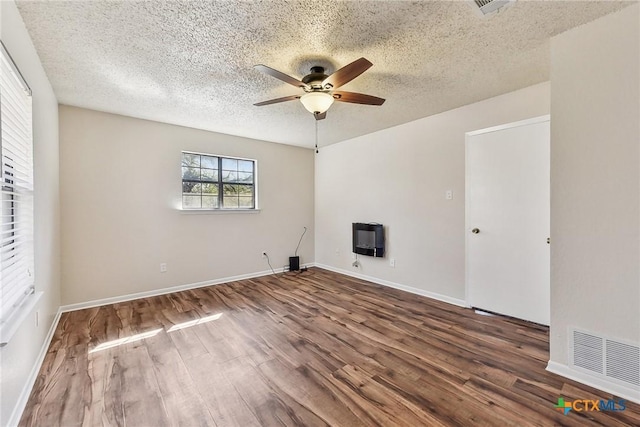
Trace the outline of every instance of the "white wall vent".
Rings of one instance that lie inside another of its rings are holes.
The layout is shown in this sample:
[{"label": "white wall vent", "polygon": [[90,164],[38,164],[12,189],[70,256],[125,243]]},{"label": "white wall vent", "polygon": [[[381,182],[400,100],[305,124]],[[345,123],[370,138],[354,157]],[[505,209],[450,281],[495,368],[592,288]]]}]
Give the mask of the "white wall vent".
[{"label": "white wall vent", "polygon": [[604,340],[600,337],[590,334],[577,331],[574,330],[573,335],[573,365],[601,374],[604,373],[603,367],[604,353]]},{"label": "white wall vent", "polygon": [[506,6],[510,5],[517,0],[470,0],[470,2],[476,11],[482,16],[490,15],[491,14]]},{"label": "white wall vent", "polygon": [[589,371],[612,380],[640,387],[640,346],[611,339],[588,332],[573,329],[572,333],[571,350],[572,365]]},{"label": "white wall vent", "polygon": [[608,376],[640,387],[640,347],[614,341],[606,339],[606,361],[605,369],[607,377]]}]

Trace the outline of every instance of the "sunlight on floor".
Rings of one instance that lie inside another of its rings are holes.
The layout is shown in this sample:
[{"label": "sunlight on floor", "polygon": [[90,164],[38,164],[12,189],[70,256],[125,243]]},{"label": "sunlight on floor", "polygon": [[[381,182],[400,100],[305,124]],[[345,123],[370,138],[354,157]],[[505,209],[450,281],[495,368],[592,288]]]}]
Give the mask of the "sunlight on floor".
[{"label": "sunlight on floor", "polygon": [[160,328],[154,330],[130,336],[131,337],[122,338],[115,340],[103,343],[97,346],[93,349],[88,352],[92,353],[114,347],[152,337],[156,335],[164,329]]},{"label": "sunlight on floor", "polygon": [[[100,344],[88,352],[92,353],[134,342],[144,339],[153,337],[165,329],[162,328],[157,329],[123,338],[110,341]],[[217,314],[173,325],[166,332],[172,332],[212,321],[217,320],[221,317],[223,313],[219,313]]]},{"label": "sunlight on floor", "polygon": [[172,326],[167,332],[171,332],[175,331],[194,326],[200,324],[205,323],[219,319],[222,315],[222,312],[217,314],[213,315],[177,324]]}]

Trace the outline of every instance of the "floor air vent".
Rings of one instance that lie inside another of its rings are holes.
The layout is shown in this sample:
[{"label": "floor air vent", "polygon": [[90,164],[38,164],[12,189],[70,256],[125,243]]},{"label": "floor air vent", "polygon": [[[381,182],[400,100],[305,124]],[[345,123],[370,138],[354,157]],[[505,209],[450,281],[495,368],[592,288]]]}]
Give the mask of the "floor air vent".
[{"label": "floor air vent", "polygon": [[485,16],[493,13],[502,8],[515,2],[517,0],[471,0],[472,5],[478,12],[481,16]]},{"label": "floor air vent", "polygon": [[572,351],[573,365],[611,379],[617,380],[640,387],[640,346],[624,343],[583,331],[573,330]]}]

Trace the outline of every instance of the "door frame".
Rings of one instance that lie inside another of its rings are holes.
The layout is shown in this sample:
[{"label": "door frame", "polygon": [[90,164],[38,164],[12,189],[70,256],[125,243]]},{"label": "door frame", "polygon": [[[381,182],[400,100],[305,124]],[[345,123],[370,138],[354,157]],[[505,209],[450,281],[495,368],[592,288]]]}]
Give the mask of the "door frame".
[{"label": "door frame", "polygon": [[469,211],[470,199],[468,169],[467,170],[468,160],[468,147],[470,137],[483,134],[529,125],[546,122],[550,122],[550,114],[545,115],[523,120],[477,130],[465,133],[465,234],[465,303],[467,307],[471,308],[469,300],[469,233],[471,226],[469,223]]}]

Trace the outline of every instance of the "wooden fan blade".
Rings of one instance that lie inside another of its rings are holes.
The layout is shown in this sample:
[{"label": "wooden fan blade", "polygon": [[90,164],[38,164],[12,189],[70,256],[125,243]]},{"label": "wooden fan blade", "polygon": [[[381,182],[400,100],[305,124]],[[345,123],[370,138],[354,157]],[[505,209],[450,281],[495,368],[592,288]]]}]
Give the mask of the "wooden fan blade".
[{"label": "wooden fan blade", "polygon": [[316,120],[322,120],[326,118],[326,112],[322,113],[317,113],[317,111],[314,115]]},{"label": "wooden fan blade", "polygon": [[309,86],[303,82],[288,75],[279,71],[264,65],[254,65],[255,69],[280,80],[296,87],[309,88]]},{"label": "wooden fan blade", "polygon": [[290,96],[279,98],[269,100],[253,104],[255,106],[261,106],[273,104],[283,102],[299,99],[301,95],[293,95],[291,96]]},{"label": "wooden fan blade", "polygon": [[332,74],[322,82],[322,87],[327,89],[327,85],[331,85],[332,88],[337,88],[349,82],[357,77],[373,65],[371,62],[364,58],[361,58],[343,67]]},{"label": "wooden fan blade", "polygon": [[361,104],[370,105],[382,105],[385,101],[385,99],[369,95],[358,93],[349,92],[341,91],[334,91],[333,94],[335,101]]}]

